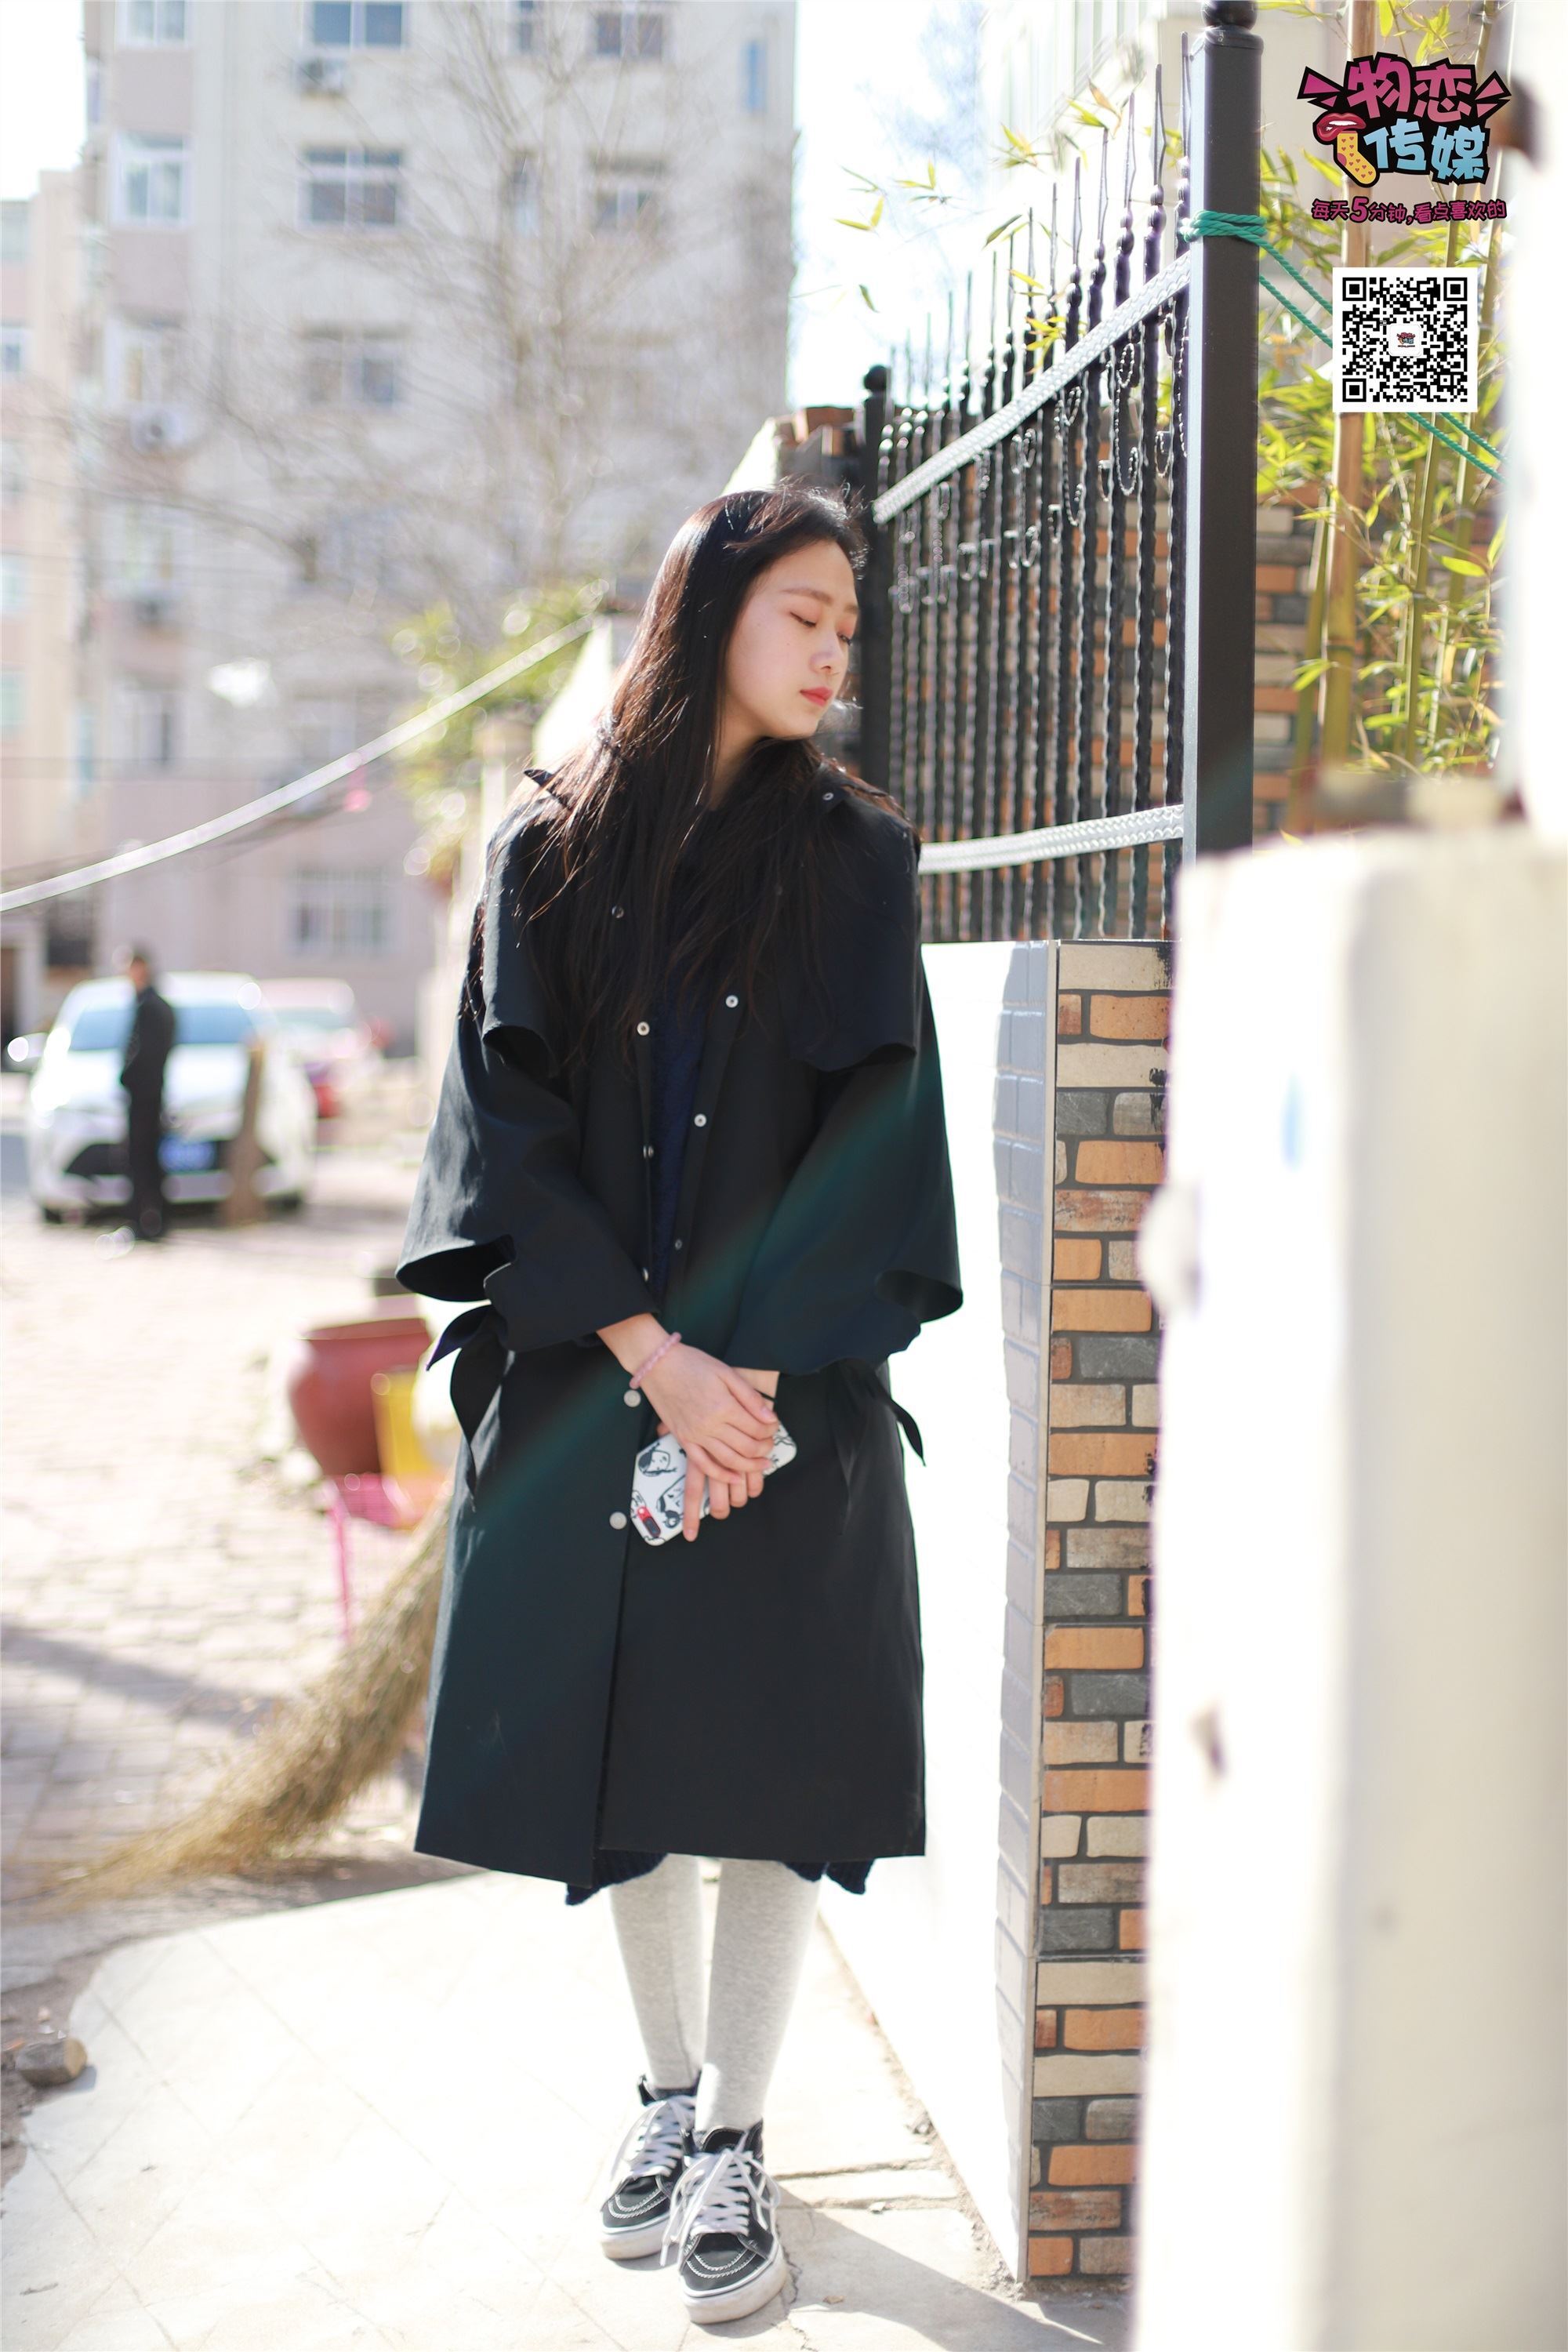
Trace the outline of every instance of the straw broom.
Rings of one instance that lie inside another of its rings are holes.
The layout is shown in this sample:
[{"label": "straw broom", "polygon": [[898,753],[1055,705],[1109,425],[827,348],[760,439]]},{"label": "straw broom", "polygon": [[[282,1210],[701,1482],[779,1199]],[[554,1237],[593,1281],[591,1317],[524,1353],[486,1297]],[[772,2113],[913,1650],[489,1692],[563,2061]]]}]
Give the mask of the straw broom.
[{"label": "straw broom", "polygon": [[298,1853],[339,1816],[371,1779],[395,1767],[425,1696],[441,1587],[450,1491],[438,1498],[417,1530],[411,1552],[350,1646],[301,1695],[271,1712],[215,1788],[184,1817],[114,1843],[66,1880],[57,1874],[40,1884],[48,1908],[66,1909],[141,1893],[155,1884],[253,1871]]}]

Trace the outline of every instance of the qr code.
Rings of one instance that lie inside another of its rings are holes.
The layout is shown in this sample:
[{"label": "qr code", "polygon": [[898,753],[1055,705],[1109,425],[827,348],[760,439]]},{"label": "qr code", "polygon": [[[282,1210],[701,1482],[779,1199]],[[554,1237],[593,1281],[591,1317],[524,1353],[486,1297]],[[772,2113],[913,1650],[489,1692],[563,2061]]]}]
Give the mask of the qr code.
[{"label": "qr code", "polygon": [[1334,268],[1332,383],[1334,414],[1357,411],[1472,411],[1476,408],[1480,268]]}]

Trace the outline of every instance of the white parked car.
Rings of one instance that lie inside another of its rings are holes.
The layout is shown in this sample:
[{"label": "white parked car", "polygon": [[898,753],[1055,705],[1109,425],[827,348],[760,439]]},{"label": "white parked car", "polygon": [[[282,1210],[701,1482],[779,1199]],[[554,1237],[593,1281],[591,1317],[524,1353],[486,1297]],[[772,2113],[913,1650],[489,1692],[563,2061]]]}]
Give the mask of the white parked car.
[{"label": "white parked car", "polygon": [[[171,973],[154,982],[175,1013],[175,1041],[164,1073],[164,1190],[172,1202],[218,1201],[230,1192],[227,1151],[238,1131],[252,1039],[265,1045],[257,1131],[262,1157],[256,1189],[281,1206],[297,1206],[308,1194],[314,1165],[317,1108],[310,1082],[253,980],[234,973]],[[123,1204],[131,1192],[126,1167],[127,1098],[119,1080],[134,993],[127,979],[101,979],[81,983],[65,1000],[34,1072],[27,1100],[26,1132],[29,1191],[45,1218],[57,1218],[68,1210]]]}]

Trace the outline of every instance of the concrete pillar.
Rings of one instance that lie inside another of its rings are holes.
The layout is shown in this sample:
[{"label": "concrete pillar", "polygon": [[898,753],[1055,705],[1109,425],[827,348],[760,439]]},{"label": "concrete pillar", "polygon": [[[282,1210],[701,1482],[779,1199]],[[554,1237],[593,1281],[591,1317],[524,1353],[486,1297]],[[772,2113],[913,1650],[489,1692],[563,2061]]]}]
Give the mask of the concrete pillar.
[{"label": "concrete pillar", "polygon": [[1141,2352],[1545,2352],[1568,2341],[1564,2283],[1565,1969],[1564,1246],[1568,856],[1521,825],[1446,836],[1389,834],[1203,862],[1181,879],[1167,1185],[1145,1223],[1142,1263],[1165,1323],[1156,1517],[1150,2019],[1137,2330]]}]

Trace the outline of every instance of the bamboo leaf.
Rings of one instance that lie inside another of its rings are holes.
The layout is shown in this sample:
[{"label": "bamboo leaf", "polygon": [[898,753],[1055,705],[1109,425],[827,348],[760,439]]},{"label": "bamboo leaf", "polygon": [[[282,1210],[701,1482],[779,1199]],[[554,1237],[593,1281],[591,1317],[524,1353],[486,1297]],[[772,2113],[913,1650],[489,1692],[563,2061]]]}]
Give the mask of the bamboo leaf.
[{"label": "bamboo leaf", "polygon": [[1445,554],[1440,560],[1443,566],[1452,572],[1467,576],[1472,576],[1484,579],[1487,575],[1485,566],[1468,559]]},{"label": "bamboo leaf", "polygon": [[877,313],[878,307],[871,296],[866,284],[862,282],[858,286],[858,291],[867,308],[872,311]]}]

